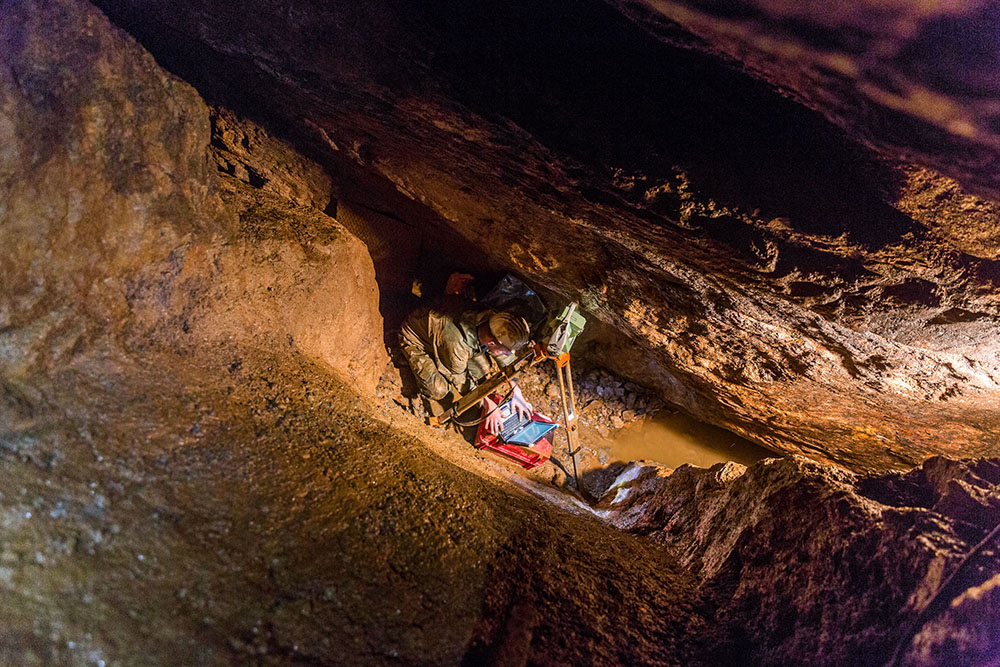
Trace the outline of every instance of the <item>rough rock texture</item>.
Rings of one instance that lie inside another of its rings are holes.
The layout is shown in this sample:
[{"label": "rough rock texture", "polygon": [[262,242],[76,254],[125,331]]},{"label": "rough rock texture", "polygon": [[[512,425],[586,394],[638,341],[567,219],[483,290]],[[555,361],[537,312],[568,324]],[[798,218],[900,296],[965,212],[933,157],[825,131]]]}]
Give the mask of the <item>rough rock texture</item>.
[{"label": "rough rock texture", "polygon": [[[141,321],[137,339],[188,348],[205,344],[251,338],[262,344],[292,347],[315,359],[323,361],[340,374],[355,379],[361,392],[373,393],[387,360],[383,343],[374,270],[365,246],[333,219],[312,208],[303,207],[233,181],[223,180],[220,193],[228,208],[240,217],[235,239],[177,248],[154,276],[136,280],[132,286],[132,300],[138,304],[154,303],[167,306],[152,322]],[[178,340],[177,331],[186,334]]]},{"label": "rough rock texture", "polygon": [[952,600],[948,609],[938,618],[926,625],[914,639],[913,645],[905,655],[904,662],[919,665],[939,665],[954,661],[955,656],[961,656],[964,664],[994,664],[1000,654],[1000,630],[997,611],[1000,607],[1000,575],[996,575],[978,586],[971,587]]},{"label": "rough rock texture", "polygon": [[228,109],[214,109],[211,115],[213,156],[219,170],[251,186],[274,194],[293,203],[325,211],[330,204],[333,185],[329,176],[321,166],[303,157],[286,143],[276,140],[262,128],[251,121],[238,117]]},{"label": "rough rock texture", "polygon": [[[656,546],[532,498],[510,486],[463,470],[411,434],[389,425],[370,392],[385,360],[373,267],[362,244],[324,213],[276,194],[316,204],[316,190],[288,191],[218,178],[209,158],[209,111],[191,88],[161,71],[145,52],[90,5],[72,0],[16,1],[0,6],[5,59],[0,64],[3,143],[0,264],[3,268],[0,400],[0,664],[449,664],[485,662],[551,664],[698,663],[709,632],[690,595],[691,583]],[[261,175],[274,152],[254,149],[244,163]],[[463,441],[454,460],[482,465]],[[285,156],[280,167],[297,174],[302,164]]]},{"label": "rough rock texture", "polygon": [[[993,590],[1000,563],[1000,544],[990,540],[978,553],[973,549],[1000,521],[1000,460],[960,462],[935,457],[909,473],[863,478],[796,457],[766,460],[748,468],[730,462],[705,469],[682,466],[674,471],[654,465],[632,464],[614,480],[598,506],[597,513],[624,530],[650,536],[670,548],[701,581],[701,592],[733,643],[720,649],[720,658],[751,664],[886,664],[901,641],[903,664],[992,664],[1000,655],[993,633],[1000,608]],[[913,622],[936,595],[935,604],[914,628]],[[971,551],[969,562],[958,566]]]},{"label": "rough rock texture", "polygon": [[997,31],[1000,26],[996,1],[968,0],[945,3],[888,3],[864,0],[836,5],[749,0],[733,4],[701,0],[611,0],[618,7],[657,37],[702,49],[733,60],[748,71],[775,84],[863,140],[894,152],[909,155],[961,180],[975,190],[996,198],[1000,193],[1000,173],[997,169],[1000,153],[1000,84]]},{"label": "rough rock texture", "polygon": [[[300,0],[287,6],[255,1],[233,9],[198,0],[177,3],[103,0],[97,3],[171,68],[212,99],[258,121],[334,171],[365,168],[432,209],[495,264],[513,269],[583,306],[626,342],[609,350],[606,362],[699,417],[784,452],[798,452],[858,469],[884,469],[917,463],[929,454],[982,455],[996,453],[999,424],[994,409],[1000,390],[997,205],[927,167],[936,166],[990,197],[985,181],[995,161],[979,133],[972,154],[954,122],[932,124],[907,105],[883,115],[864,105],[847,121],[836,110],[854,109],[860,94],[848,85],[796,89],[796,62],[815,71],[815,59],[784,54],[770,85],[716,54],[737,53],[739,39],[710,43],[629,5],[627,16],[604,2],[579,2],[571,12],[540,3],[359,3],[335,7]],[[830,50],[805,10],[799,43],[812,56]],[[914,14],[898,8],[902,23],[873,21],[866,44],[883,44]],[[960,83],[970,73],[947,67],[936,80]],[[952,109],[962,108],[967,96],[945,89]],[[927,25],[945,17],[927,9]]]},{"label": "rough rock texture", "polygon": [[[998,511],[996,464],[936,461],[908,474],[896,473],[859,482],[849,473],[798,460],[762,464],[741,475],[735,466],[618,483],[656,502],[653,517],[620,511],[612,498],[600,512],[647,535],[633,536],[516,491],[495,468],[447,433],[424,443],[391,403],[379,407],[370,391],[385,361],[374,269],[362,244],[319,208],[330,210],[321,171],[249,121],[216,111],[214,158],[210,151],[210,112],[191,87],[164,73],[147,53],[90,5],[77,0],[16,0],[0,5],[0,272],[0,663],[57,664],[717,664],[720,659],[820,662],[886,656],[908,610],[923,602]],[[905,659],[990,655],[992,626],[978,615],[994,603],[995,551],[984,549],[955,584],[958,603],[919,628]],[[575,278],[594,274],[592,306],[612,319],[617,298],[594,263],[567,266],[523,237],[514,260],[552,262],[552,283],[572,293]],[[567,247],[632,261],[631,237],[611,208],[608,230],[565,235]],[[269,25],[271,5],[231,9],[248,40]],[[502,171],[530,140],[522,130],[500,123],[516,142],[498,149]],[[357,108],[315,120],[312,131],[335,137],[334,119],[367,123]],[[403,170],[424,190],[446,173],[407,164]],[[436,135],[415,124],[410,143],[433,155]],[[487,210],[516,192],[518,172],[510,171],[511,186],[482,200]],[[624,263],[599,267],[627,283],[642,273]],[[316,17],[285,6],[287,16],[309,27]],[[349,46],[326,38],[335,65]],[[372,156],[364,145],[344,144],[363,163]],[[706,276],[684,269],[690,284],[709,284]],[[848,442],[863,463],[875,455]],[[473,187],[455,206],[484,195]],[[468,166],[457,150],[449,168]],[[433,205],[452,191],[445,180]],[[510,201],[525,207],[538,192]],[[461,141],[479,140],[471,125]],[[291,43],[263,40],[257,49]]]},{"label": "rough rock texture", "polygon": [[[150,56],[91,7],[77,3],[14,2],[5,6],[1,31],[6,50],[0,73],[0,131],[3,135],[0,169],[0,242],[3,291],[0,295],[0,339],[4,376],[10,382],[71,363],[79,356],[109,354],[118,348],[138,352],[156,343],[189,350],[251,336],[272,337],[357,378],[361,390],[372,392],[385,363],[373,270],[365,247],[325,214],[232,182],[221,190],[209,152],[208,110],[193,88],[162,71]],[[313,175],[295,182],[322,182],[317,167],[285,151],[277,158],[286,170]],[[305,198],[315,205],[326,205],[318,186]]]},{"label": "rough rock texture", "polygon": [[66,3],[20,2],[4,4],[0,38],[4,46],[0,83],[0,246],[3,252],[0,309],[4,375],[23,374],[70,361],[75,353],[105,335],[124,331],[130,315],[126,277],[138,274],[151,262],[162,260],[188,237],[201,232],[202,215],[220,215],[220,203],[209,178],[214,171],[205,152],[210,130],[199,95],[189,86],[159,69],[152,57],[109,28],[101,13],[66,7]]}]

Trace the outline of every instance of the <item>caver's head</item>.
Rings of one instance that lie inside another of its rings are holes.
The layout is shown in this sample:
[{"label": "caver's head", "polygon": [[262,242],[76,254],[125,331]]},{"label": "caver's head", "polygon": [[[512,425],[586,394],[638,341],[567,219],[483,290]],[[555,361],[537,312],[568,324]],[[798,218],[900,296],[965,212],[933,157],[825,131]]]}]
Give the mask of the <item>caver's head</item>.
[{"label": "caver's head", "polygon": [[478,330],[479,340],[493,356],[503,357],[508,355],[520,348],[528,341],[529,329],[527,322],[523,318],[512,313],[502,311],[493,314],[489,319],[481,324]]}]

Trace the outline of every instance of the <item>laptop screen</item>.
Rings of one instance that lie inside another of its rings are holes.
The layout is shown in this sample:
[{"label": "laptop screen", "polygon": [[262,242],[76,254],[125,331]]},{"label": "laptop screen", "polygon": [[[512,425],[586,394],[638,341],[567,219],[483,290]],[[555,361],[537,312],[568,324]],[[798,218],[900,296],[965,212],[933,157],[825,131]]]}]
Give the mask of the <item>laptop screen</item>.
[{"label": "laptop screen", "polygon": [[533,445],[540,439],[558,427],[559,423],[553,423],[536,421],[532,421],[516,434],[507,439],[508,442],[529,446]]}]

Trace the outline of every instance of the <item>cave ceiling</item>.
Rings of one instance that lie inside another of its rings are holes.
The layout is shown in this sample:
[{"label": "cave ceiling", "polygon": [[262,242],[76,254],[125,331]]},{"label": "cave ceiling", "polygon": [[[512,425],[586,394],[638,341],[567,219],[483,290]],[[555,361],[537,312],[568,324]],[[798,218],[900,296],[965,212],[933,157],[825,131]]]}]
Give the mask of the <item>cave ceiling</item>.
[{"label": "cave ceiling", "polygon": [[[974,0],[942,3],[856,1],[836,4],[745,0],[741,2],[633,0],[617,0],[612,3],[654,35],[669,42],[687,44],[728,59],[847,130],[854,139],[910,161],[926,164],[959,180],[972,191],[995,198],[1000,190],[997,150],[1000,146],[1000,43],[996,2]],[[678,25],[698,38],[675,37]]]},{"label": "cave ceiling", "polygon": [[941,6],[856,2],[831,7],[787,2],[709,2],[453,3],[246,2],[95,0],[99,7],[209,101],[256,120],[332,171],[364,168],[432,210],[493,261],[584,305],[590,314],[619,331],[622,344],[607,342],[606,359],[694,414],[785,452],[798,452],[858,469],[909,465],[931,454],[996,455],[996,402],[1000,389],[1000,243],[997,13],[994,3],[958,2]]}]

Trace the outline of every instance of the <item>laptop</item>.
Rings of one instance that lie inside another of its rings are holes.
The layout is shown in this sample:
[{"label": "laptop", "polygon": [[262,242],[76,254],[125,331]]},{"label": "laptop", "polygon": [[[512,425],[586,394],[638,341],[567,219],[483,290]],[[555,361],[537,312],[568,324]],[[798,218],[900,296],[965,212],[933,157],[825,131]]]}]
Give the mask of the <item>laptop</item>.
[{"label": "laptop", "polygon": [[559,423],[539,420],[532,416],[521,417],[513,407],[510,400],[500,405],[501,416],[503,420],[503,428],[498,437],[505,443],[510,443],[529,448],[554,430],[559,427]]}]

